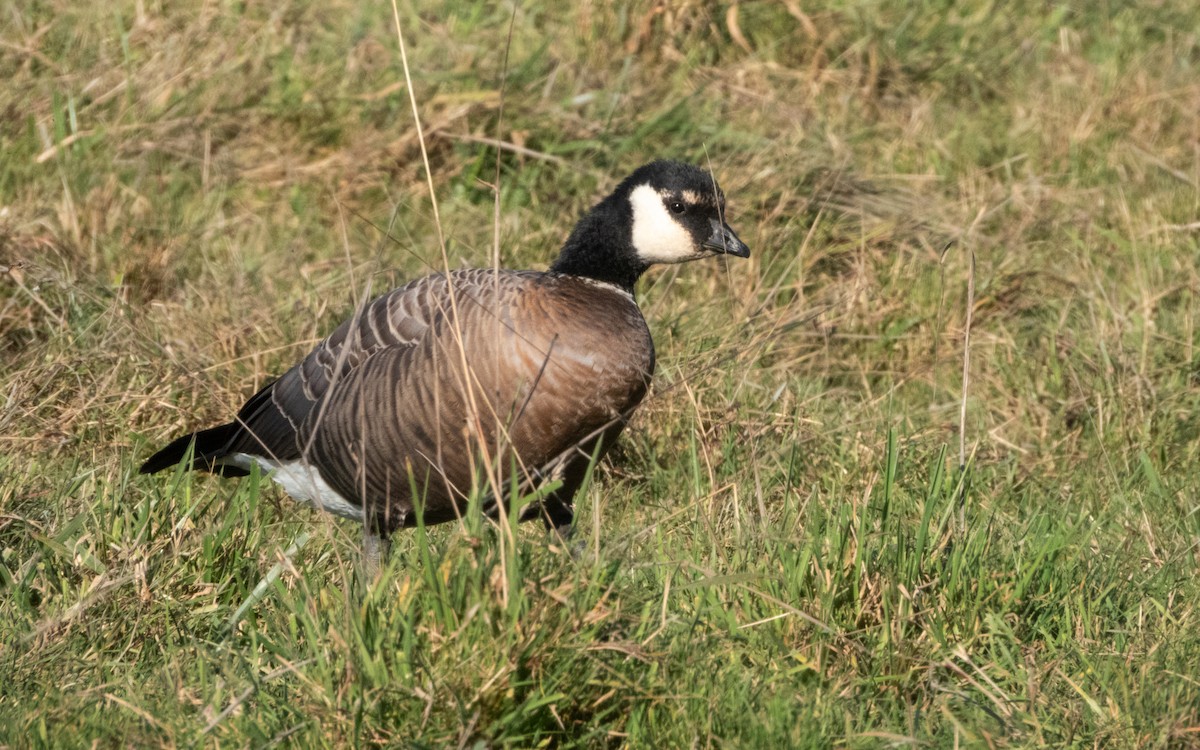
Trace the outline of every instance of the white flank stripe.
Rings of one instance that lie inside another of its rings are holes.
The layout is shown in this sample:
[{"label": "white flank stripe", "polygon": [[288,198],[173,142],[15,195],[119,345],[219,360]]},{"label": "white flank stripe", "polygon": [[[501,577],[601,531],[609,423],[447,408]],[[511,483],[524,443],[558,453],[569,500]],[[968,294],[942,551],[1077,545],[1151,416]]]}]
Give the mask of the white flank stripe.
[{"label": "white flank stripe", "polygon": [[322,509],[337,516],[363,522],[363,510],[348,501],[323,480],[318,471],[313,467],[300,461],[283,462],[242,453],[237,453],[226,457],[223,461],[248,470],[252,464],[257,464],[261,471],[282,487],[287,494],[297,501]]}]

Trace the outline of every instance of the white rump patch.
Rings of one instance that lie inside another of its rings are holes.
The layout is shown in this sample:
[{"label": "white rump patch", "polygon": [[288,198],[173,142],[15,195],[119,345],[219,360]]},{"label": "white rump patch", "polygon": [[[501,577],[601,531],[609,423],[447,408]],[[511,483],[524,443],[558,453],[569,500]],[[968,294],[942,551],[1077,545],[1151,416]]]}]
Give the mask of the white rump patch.
[{"label": "white rump patch", "polygon": [[337,516],[363,522],[363,510],[348,501],[323,480],[317,469],[300,461],[283,462],[242,453],[236,453],[224,458],[224,462],[249,470],[252,464],[257,464],[261,471],[282,487],[287,494],[297,501],[326,511]]},{"label": "white rump patch", "polygon": [[630,193],[633,215],[632,244],[639,258],[646,263],[677,263],[698,258],[707,254],[700,248],[687,230],[665,206],[663,196],[648,184],[636,188]]}]

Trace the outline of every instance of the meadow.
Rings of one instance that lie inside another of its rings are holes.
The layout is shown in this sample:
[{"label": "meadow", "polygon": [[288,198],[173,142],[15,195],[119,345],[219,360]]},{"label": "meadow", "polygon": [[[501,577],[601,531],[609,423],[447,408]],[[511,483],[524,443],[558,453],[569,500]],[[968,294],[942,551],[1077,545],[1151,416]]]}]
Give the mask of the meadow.
[{"label": "meadow", "polygon": [[[1200,5],[1186,0],[1129,3],[831,0],[629,2],[403,2],[254,0],[0,1],[0,747],[956,747],[1200,748],[1200,270]],[[636,166],[662,156],[711,167],[729,198],[729,218],[753,256],[651,270],[638,292],[660,356],[652,393],[577,501],[581,555],[552,544],[539,524],[514,528],[478,519],[398,535],[390,563],[375,582],[359,575],[360,528],[294,504],[266,479],[135,473],[141,461],[173,435],[224,421],[250,394],[292,365],[366,297],[442,267],[441,232],[450,266],[546,267],[578,216]]]}]

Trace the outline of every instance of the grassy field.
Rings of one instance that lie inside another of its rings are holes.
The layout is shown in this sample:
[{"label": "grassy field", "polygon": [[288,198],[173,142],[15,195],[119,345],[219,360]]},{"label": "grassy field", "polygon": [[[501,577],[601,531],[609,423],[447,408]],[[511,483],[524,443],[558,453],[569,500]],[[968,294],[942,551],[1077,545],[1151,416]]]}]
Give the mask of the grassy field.
[{"label": "grassy field", "polygon": [[261,385],[290,366],[364,297],[443,265],[391,5],[377,0],[0,1],[0,745],[15,747],[215,746],[594,747],[1200,747],[1200,270],[1200,6],[1188,0],[1139,3],[648,2],[616,8],[593,2],[399,4],[400,19],[451,266],[488,265],[497,236],[504,266],[544,268],[582,210],[639,164],[662,155],[712,165],[753,257],[651,271],[639,292],[661,359],[652,394],[579,501],[584,554],[575,559],[548,543],[540,524],[509,532],[479,520],[402,535],[383,578],[368,587],[356,571],[360,529],[296,506],[265,480],[135,474],[141,459],[176,433],[222,421]]}]

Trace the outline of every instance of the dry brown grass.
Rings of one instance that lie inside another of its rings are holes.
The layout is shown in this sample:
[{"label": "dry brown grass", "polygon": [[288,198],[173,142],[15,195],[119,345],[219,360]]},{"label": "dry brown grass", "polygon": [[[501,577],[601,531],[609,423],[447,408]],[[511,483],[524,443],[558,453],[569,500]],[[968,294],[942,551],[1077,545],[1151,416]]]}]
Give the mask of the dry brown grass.
[{"label": "dry brown grass", "polygon": [[[746,263],[654,271],[641,293],[661,354],[654,392],[583,506],[601,562],[585,570],[527,553],[525,593],[498,604],[488,542],[434,535],[438,566],[425,571],[414,540],[384,595],[353,605],[340,587],[355,533],[284,505],[273,491],[201,480],[179,486],[130,478],[151,443],[221,419],[329,331],[368,287],[378,292],[441,265],[420,153],[386,8],[340,0],[324,4],[129,3],[113,12],[63,3],[7,7],[0,45],[0,532],[5,593],[0,711],[20,731],[82,715],[90,739],[262,744],[296,730],[307,744],[388,741],[675,745],[699,737],[730,744],[877,743],[879,738],[998,745],[1190,746],[1196,733],[1197,492],[1200,389],[1195,351],[1200,160],[1197,12],[1185,3],[1053,13],[1033,6],[977,13],[855,4],[685,3],[521,7],[503,70],[509,11],[457,2],[435,12],[402,7],[450,265],[480,265],[492,257],[494,149],[501,144],[501,262],[514,267],[543,267],[581,210],[637,163],[665,154],[711,164],[730,199],[733,224],[755,253]],[[968,254],[977,258],[967,413],[970,511],[958,537],[936,525],[957,477],[936,473],[942,445],[958,446]],[[298,524],[315,538],[232,642],[212,625],[241,604]],[[371,708],[366,719],[347,714],[348,700]]]}]

